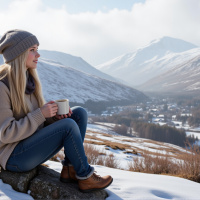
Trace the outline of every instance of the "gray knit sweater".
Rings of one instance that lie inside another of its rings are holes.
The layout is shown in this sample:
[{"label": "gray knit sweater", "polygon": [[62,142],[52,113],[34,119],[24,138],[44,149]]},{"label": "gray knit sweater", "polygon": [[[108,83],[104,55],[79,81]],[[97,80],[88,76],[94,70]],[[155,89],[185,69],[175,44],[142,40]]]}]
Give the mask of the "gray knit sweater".
[{"label": "gray knit sweater", "polygon": [[9,157],[16,146],[20,141],[32,135],[38,128],[41,129],[44,125],[44,123],[46,120],[43,115],[38,105],[37,99],[35,98],[34,94],[29,95],[25,95],[26,100],[31,106],[31,112],[26,115],[22,112],[18,115],[14,114],[11,107],[10,92],[8,88],[4,83],[0,81],[0,167],[1,165],[4,169],[6,168],[6,164]]}]

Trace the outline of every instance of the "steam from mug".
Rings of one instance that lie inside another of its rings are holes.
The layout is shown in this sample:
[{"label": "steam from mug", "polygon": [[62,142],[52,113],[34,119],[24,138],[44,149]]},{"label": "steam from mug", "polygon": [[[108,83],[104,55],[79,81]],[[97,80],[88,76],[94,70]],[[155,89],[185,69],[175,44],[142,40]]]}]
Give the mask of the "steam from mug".
[{"label": "steam from mug", "polygon": [[58,105],[58,109],[57,114],[59,115],[68,114],[69,112],[69,100],[67,99],[60,99],[62,100],[57,100],[54,102]]}]

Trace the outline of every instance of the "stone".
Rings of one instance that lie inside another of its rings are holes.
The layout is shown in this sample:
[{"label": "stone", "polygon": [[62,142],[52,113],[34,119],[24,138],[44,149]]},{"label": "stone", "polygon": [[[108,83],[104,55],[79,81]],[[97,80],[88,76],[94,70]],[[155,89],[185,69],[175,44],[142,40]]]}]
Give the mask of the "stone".
[{"label": "stone", "polygon": [[29,172],[23,173],[16,173],[3,170],[2,170],[0,174],[0,178],[4,182],[12,186],[14,190],[21,192],[28,193],[35,199],[59,199],[66,200],[64,199],[70,200],[74,199],[79,200],[85,200],[83,199],[92,200],[104,200],[108,195],[106,191],[102,190],[94,192],[87,193],[83,193],[79,191],[77,183],[63,183],[59,181],[60,173],[57,172],[47,167],[41,165]]},{"label": "stone", "polygon": [[28,190],[30,181],[37,175],[37,170],[36,168],[32,170],[31,171],[22,173],[6,171],[2,169],[1,168],[0,178],[3,182],[8,184],[12,186],[13,189],[19,192],[20,192],[26,193]]}]

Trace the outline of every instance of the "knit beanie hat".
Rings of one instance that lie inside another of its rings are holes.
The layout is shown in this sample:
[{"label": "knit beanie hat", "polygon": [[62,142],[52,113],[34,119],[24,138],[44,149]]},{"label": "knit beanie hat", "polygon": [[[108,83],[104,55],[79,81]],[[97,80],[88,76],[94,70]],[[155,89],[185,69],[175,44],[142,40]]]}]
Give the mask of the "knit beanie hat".
[{"label": "knit beanie hat", "polygon": [[39,45],[39,43],[36,37],[32,34],[26,31],[16,29],[14,30],[7,31],[1,38],[0,41],[0,54],[3,54],[4,59],[5,63],[8,63],[16,58],[32,46],[36,44]]}]

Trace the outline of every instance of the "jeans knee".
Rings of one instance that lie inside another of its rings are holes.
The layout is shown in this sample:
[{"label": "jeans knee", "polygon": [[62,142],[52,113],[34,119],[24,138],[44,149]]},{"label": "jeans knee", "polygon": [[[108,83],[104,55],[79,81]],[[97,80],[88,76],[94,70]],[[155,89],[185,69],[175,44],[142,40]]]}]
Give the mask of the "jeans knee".
[{"label": "jeans knee", "polygon": [[73,119],[69,118],[64,118],[66,119],[62,119],[63,124],[64,128],[66,131],[66,133],[71,134],[75,134],[80,132],[79,128],[77,124]]},{"label": "jeans knee", "polygon": [[87,119],[88,115],[87,112],[83,107],[79,106],[76,106],[72,108],[72,112],[75,114],[77,114],[82,118],[83,118]]},{"label": "jeans knee", "polygon": [[73,119],[69,118],[65,118],[61,120],[63,122],[64,128],[65,126],[68,130],[68,128],[72,128],[77,126],[77,124]]}]

